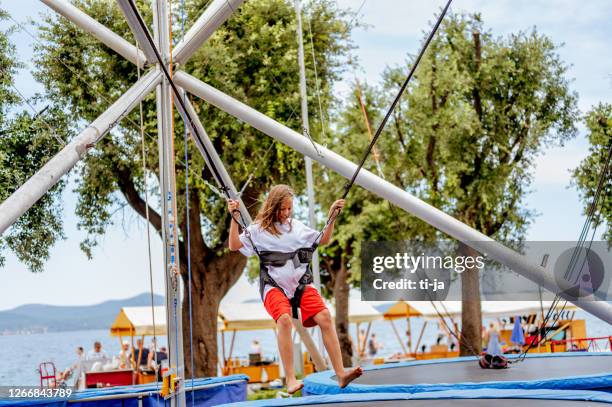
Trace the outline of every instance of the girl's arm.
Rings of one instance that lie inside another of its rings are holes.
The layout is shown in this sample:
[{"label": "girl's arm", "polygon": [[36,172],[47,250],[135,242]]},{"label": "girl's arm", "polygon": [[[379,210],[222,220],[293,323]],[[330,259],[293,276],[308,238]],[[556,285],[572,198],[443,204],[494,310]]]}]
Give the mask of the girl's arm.
[{"label": "girl's arm", "polygon": [[328,243],[331,239],[333,233],[335,221],[336,218],[339,214],[345,204],[345,199],[341,199],[334,202],[331,206],[329,211],[328,218],[332,218],[332,220],[328,227],[325,230],[320,240],[319,245],[324,245]]},{"label": "girl's arm", "polygon": [[[229,248],[232,252],[238,250],[243,247],[243,245],[239,238],[239,228],[237,222],[233,218],[232,214],[232,220],[230,224],[229,239]],[[235,200],[228,200],[228,209],[231,215],[234,211],[239,209],[239,201]]]}]

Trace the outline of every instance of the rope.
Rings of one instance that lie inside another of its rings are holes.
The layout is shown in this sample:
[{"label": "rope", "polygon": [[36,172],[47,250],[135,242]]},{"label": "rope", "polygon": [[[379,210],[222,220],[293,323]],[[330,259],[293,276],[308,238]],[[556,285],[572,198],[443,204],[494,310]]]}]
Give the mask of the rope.
[{"label": "rope", "polygon": [[[355,79],[356,89],[356,94],[361,111],[365,121],[366,127],[370,141],[371,141],[373,136],[370,121],[367,112],[365,104],[363,100],[361,88],[358,79]],[[375,145],[372,150],[373,155],[376,165],[379,176],[384,180],[385,178],[380,161],[379,153]]]},{"label": "rope", "polygon": [[[188,285],[189,307],[189,323],[190,345],[190,360],[191,382],[192,389],[194,386],[194,363],[193,340],[193,322],[192,299],[192,282],[191,259],[191,252],[190,248],[191,244],[190,235],[190,205],[189,182],[189,175],[188,130],[187,126],[184,126],[184,147],[185,169],[185,199],[186,223],[187,237],[186,235],[187,255]],[[181,8],[181,39],[184,40],[185,32],[185,4],[184,0],[181,0],[180,6]],[[195,398],[192,390],[191,397],[192,406],[194,406]],[[186,99],[187,95],[183,92],[183,98]]]},{"label": "rope", "polygon": [[[610,163],[612,159],[612,140],[608,148],[608,155],[605,161],[604,167],[599,175],[598,184],[587,214],[587,218],[584,223],[580,236],[578,245],[574,250],[565,274],[565,279],[573,274],[573,267],[576,263],[576,258],[583,250],[585,253],[585,257],[578,271],[578,278],[580,277],[579,273],[587,259],[587,255],[592,245],[598,225],[593,228],[593,232],[587,250],[582,249],[595,214],[595,210],[601,194],[605,180],[608,180],[607,175],[610,168]],[[555,309],[560,301],[561,297],[557,294],[550,306],[539,330],[538,334],[538,339],[531,342],[526,349],[514,363],[524,360],[529,350],[536,346],[539,346],[546,338],[546,332],[542,336],[542,331],[546,329],[546,326]],[[561,309],[555,316],[552,323],[553,327],[557,323],[568,302],[569,301],[565,300]]]},{"label": "rope", "polygon": [[[143,176],[145,203],[146,229],[147,235],[147,246],[150,289],[151,305],[151,311],[153,327],[153,338],[155,342],[155,347],[157,347],[156,326],[154,308],[155,310],[154,294],[153,275],[151,249],[150,226],[150,219],[148,197],[147,172],[146,161],[146,153],[144,129],[144,118],[142,100],[139,103],[139,111],[140,127]],[[140,81],[141,73],[139,59],[139,50],[138,43],[136,47],[137,65],[137,77]],[[154,359],[157,366],[157,352],[154,348]],[[138,365],[135,369],[139,369]],[[156,385],[157,389],[160,385]]]},{"label": "rope", "polygon": [[[178,89],[174,83],[171,75],[166,66],[164,65],[163,60],[157,49],[154,45],[154,42],[147,28],[147,27],[134,4],[133,0],[129,0],[128,3],[136,15],[138,22],[144,32],[147,39],[152,46],[156,57],[162,69],[164,75],[168,81],[188,120],[194,136],[201,140],[201,136],[198,131],[190,114],[189,113]],[[205,154],[210,163],[214,175],[222,186],[223,182],[220,173],[214,164],[208,151],[204,149]],[[229,194],[226,187],[224,187],[224,191],[229,199]]]},{"label": "rope", "polygon": [[341,199],[345,199],[353,185],[355,180],[369,155],[381,134],[388,120],[396,106],[399,102],[400,98],[405,90],[417,67],[441,23],[452,1],[453,0],[448,0],[448,1],[432,30],[421,49],[417,58],[394,100],[379,126],[373,138],[365,152],[357,168],[348,183],[344,187],[344,192]]},{"label": "rope", "polygon": [[318,74],[317,67],[317,62],[316,58],[315,53],[314,43],[310,17],[306,14],[305,14],[309,32],[310,43],[311,47],[311,54],[313,61],[313,68],[315,79],[315,84],[320,117],[322,136],[323,140],[326,140],[325,125],[321,99],[321,92],[319,84]]},{"label": "rope", "polygon": [[[459,346],[463,347],[473,354],[473,355],[478,356],[480,352],[479,352],[466,341],[465,340],[462,335],[457,335],[454,329],[449,326],[446,320],[448,317],[455,326],[455,323],[453,318],[446,307],[443,301],[439,301],[440,306],[442,307],[446,315],[442,314],[439,310],[433,299],[430,291],[426,290],[427,295],[433,307],[441,321],[444,325],[449,333],[456,339]],[[423,272],[420,270],[415,271],[419,277],[419,278],[423,278]]]},{"label": "rope", "polygon": [[[395,108],[414,73],[418,65],[434,36],[451,4],[452,0],[448,1],[442,12],[420,51],[419,54],[407,76],[399,91],[378,128],[368,147],[364,153],[360,162],[349,181],[344,186],[344,192],[341,199],[346,199],[346,198],[367,158],[373,149],[385,126],[388,120]],[[338,217],[341,211],[339,208],[335,208],[329,216],[324,226],[315,239],[315,243],[319,241],[327,227]],[[361,8],[365,4],[365,0],[360,7]]]}]

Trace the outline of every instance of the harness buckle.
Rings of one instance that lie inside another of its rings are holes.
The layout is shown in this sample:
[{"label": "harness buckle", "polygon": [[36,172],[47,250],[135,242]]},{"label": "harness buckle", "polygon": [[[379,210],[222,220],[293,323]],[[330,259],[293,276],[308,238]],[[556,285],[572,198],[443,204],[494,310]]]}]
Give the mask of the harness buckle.
[{"label": "harness buckle", "polygon": [[297,251],[297,256],[301,264],[302,263],[310,263],[312,260],[314,250],[307,248],[302,248]]}]

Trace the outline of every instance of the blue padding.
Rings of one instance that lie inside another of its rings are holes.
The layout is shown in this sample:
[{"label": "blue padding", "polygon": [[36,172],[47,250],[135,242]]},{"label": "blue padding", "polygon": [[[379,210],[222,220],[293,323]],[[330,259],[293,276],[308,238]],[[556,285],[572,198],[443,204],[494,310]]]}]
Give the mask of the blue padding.
[{"label": "blue padding", "polygon": [[[331,378],[335,375],[333,371],[326,371],[307,376],[304,381],[304,388],[301,394],[308,395],[339,394],[350,393],[413,393],[448,390],[474,390],[482,388],[511,389],[543,389],[566,390],[595,390],[608,391],[612,386],[612,373],[608,372],[592,375],[574,376],[568,375],[567,377],[525,381],[497,381],[479,382],[445,383],[402,384],[370,385],[353,383],[344,389],[340,389],[337,382]],[[389,364],[370,367],[364,369],[364,374],[381,369],[393,369],[411,366],[419,366],[433,364],[450,364],[462,361],[473,361],[477,363],[478,357],[459,357],[461,358],[438,359]],[[612,358],[612,354],[608,352],[589,353],[569,352],[568,353],[530,354],[527,358],[552,357],[594,357],[603,356]],[[519,355],[505,355],[512,359],[519,357]]]},{"label": "blue padding", "polygon": [[[139,401],[137,397],[107,400],[87,401],[87,399],[104,396],[138,394],[146,393],[142,398],[143,406],[164,406],[164,400],[159,395],[160,384],[151,383],[142,385],[123,386],[101,389],[91,389],[74,392],[70,398],[71,402],[67,403],[66,399],[47,400],[41,399],[0,399],[0,406],[26,406],[35,405],[39,407],[138,407]],[[247,400],[246,399],[248,376],[242,374],[223,377],[193,379],[193,387],[207,386],[187,393],[187,401],[191,406],[191,395],[195,393],[194,406],[210,406]],[[186,389],[192,389],[192,379],[187,379],[184,383]]]},{"label": "blue padding", "polygon": [[559,390],[500,390],[492,392],[488,388],[478,390],[453,390],[425,393],[408,394],[404,393],[378,393],[356,394],[345,394],[310,396],[301,398],[273,399],[236,403],[228,405],[233,407],[282,406],[294,406],[356,402],[402,400],[452,399],[540,399],[574,401],[588,401],[612,404],[612,394],[603,392],[587,391]]}]

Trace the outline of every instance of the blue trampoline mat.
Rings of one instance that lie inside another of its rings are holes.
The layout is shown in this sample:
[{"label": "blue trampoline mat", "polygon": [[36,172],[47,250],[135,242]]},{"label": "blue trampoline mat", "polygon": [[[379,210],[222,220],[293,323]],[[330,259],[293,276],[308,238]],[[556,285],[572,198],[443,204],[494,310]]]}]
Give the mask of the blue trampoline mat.
[{"label": "blue trampoline mat", "polygon": [[548,407],[571,406],[585,406],[584,402],[588,401],[588,406],[602,406],[612,404],[612,394],[603,392],[563,390],[498,390],[482,389],[480,390],[455,390],[413,394],[391,393],[344,394],[311,396],[299,398],[265,400],[228,404],[227,406],[237,407],[288,406],[310,406],[357,407],[374,406],[378,407],[397,406],[415,407],[468,406],[489,406],[493,405],[497,407],[524,406]]},{"label": "blue trampoline mat", "polygon": [[324,394],[379,392],[398,392],[411,393],[446,390],[466,390],[483,388],[512,389],[538,389],[599,390],[608,391],[612,390],[612,353],[575,353],[536,354],[529,355],[524,361],[510,365],[509,369],[483,369],[478,366],[476,357],[469,357],[421,361],[384,365],[365,369],[364,374],[345,389],[339,389],[333,372],[329,371],[314,374],[305,378],[305,393],[309,395]]},{"label": "blue trampoline mat", "polygon": [[[161,383],[149,383],[151,384],[128,386],[120,386],[102,389],[91,389],[74,392],[69,399],[46,399],[42,398],[34,399],[11,399],[0,397],[0,406],[72,407],[145,407],[164,406],[168,403],[159,394]],[[214,406],[246,399],[248,376],[244,375],[231,375],[233,376],[193,379],[187,379],[184,383],[188,405],[191,405],[191,397],[194,397],[193,404],[199,407]]]}]

